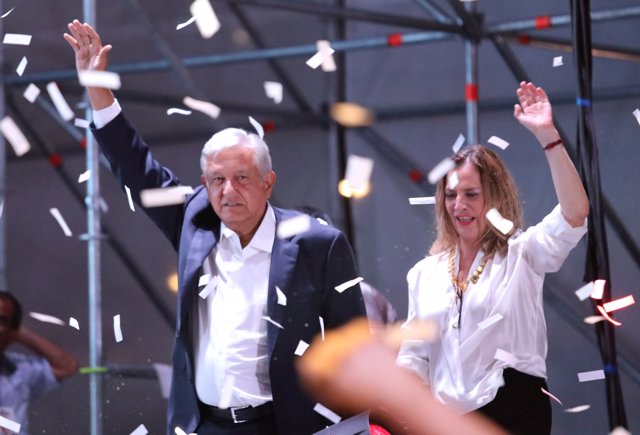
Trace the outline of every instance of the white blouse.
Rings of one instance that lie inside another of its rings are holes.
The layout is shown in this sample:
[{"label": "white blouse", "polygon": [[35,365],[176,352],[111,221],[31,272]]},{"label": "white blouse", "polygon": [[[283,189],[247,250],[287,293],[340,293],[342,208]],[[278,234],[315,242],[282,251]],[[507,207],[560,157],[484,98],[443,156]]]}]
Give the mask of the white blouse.
[{"label": "white blouse", "polygon": [[[487,263],[477,283],[470,283],[463,297],[460,324],[458,329],[459,306],[448,269],[448,252],[428,257],[417,263],[407,274],[409,299],[407,327],[416,319],[431,319],[439,327],[439,337],[429,343],[412,341],[403,343],[397,361],[399,365],[415,371],[430,387],[435,396],[442,402],[465,412],[480,408],[494,399],[500,385],[503,369],[509,367],[534,376],[546,378],[547,341],[542,292],[545,273],[558,271],[570,252],[587,230],[586,219],[582,226],[573,228],[565,221],[559,205],[537,225],[516,233],[509,238],[506,256],[496,254]],[[479,251],[470,269],[472,274],[482,261],[484,253]],[[498,348],[508,353],[507,357],[495,358]],[[455,268],[457,272],[459,259],[456,251]]]}]

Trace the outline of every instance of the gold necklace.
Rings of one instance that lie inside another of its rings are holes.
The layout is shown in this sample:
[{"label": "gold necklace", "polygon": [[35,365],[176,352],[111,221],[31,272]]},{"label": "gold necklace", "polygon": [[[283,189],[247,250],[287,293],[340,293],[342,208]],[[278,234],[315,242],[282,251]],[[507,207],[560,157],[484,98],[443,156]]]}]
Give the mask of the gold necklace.
[{"label": "gold necklace", "polygon": [[471,276],[461,283],[459,281],[454,273],[455,253],[455,248],[452,248],[449,253],[448,269],[450,276],[450,278],[456,292],[456,300],[458,307],[458,321],[457,328],[460,328],[461,324],[461,319],[463,296],[464,293],[467,289],[470,283],[476,284],[486,265],[489,256],[485,256],[482,260],[480,264],[476,269]]}]

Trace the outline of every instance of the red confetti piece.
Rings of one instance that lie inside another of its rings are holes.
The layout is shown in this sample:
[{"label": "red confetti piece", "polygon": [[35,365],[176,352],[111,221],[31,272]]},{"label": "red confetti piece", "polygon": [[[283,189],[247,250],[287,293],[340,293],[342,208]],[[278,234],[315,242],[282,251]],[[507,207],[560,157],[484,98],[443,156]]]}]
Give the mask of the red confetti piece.
[{"label": "red confetti piece", "polygon": [[598,310],[605,319],[611,323],[616,326],[620,326],[622,324],[609,316],[606,312],[603,307],[598,305],[597,308]]},{"label": "red confetti piece", "polygon": [[423,181],[424,177],[424,175],[420,170],[416,169],[411,169],[409,172],[409,177],[413,183],[419,183]]},{"label": "red confetti piece", "polygon": [[62,159],[60,155],[58,154],[51,154],[49,157],[49,162],[52,166],[57,167],[61,166],[62,162]]}]

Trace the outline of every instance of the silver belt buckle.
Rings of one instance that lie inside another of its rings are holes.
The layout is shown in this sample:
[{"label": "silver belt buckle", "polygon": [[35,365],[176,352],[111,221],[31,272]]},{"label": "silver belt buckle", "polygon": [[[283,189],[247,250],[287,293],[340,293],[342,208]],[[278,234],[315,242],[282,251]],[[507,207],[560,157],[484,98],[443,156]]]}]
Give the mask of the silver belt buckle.
[{"label": "silver belt buckle", "polygon": [[245,422],[249,420],[239,420],[236,415],[236,410],[239,410],[249,408],[249,406],[245,406],[243,407],[232,407],[230,408],[231,414],[234,424],[244,423]]}]

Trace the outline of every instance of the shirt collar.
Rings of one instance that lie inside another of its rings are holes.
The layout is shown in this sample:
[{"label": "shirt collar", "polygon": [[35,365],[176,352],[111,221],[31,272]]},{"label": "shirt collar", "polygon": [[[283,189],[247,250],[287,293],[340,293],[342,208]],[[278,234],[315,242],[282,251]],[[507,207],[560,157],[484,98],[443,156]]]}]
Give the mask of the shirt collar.
[{"label": "shirt collar", "polygon": [[[257,230],[249,244],[244,249],[251,248],[255,250],[271,253],[275,237],[276,225],[275,214],[270,204],[267,202],[267,209],[263,218]],[[228,239],[237,239],[239,245],[239,239],[236,233],[221,222],[221,236]]]}]

